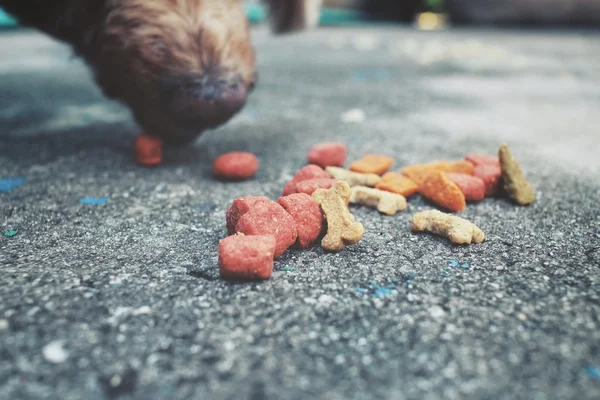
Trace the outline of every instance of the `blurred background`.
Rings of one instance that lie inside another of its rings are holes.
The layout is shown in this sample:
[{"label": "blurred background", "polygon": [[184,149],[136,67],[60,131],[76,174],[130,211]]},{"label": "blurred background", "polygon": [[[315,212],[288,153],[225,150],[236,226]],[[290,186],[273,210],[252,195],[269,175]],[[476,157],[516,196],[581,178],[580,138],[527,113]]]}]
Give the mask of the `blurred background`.
[{"label": "blurred background", "polygon": [[[547,25],[568,26],[600,26],[600,0],[323,0],[324,8],[321,20],[321,25],[331,25],[379,21],[415,23],[421,28],[430,29],[441,27],[448,23],[459,25],[467,24],[480,25],[510,25],[533,26]],[[265,17],[265,12],[259,0],[246,0],[249,18],[255,24],[261,23]],[[17,25],[16,21],[0,9],[0,27],[13,27]]]}]

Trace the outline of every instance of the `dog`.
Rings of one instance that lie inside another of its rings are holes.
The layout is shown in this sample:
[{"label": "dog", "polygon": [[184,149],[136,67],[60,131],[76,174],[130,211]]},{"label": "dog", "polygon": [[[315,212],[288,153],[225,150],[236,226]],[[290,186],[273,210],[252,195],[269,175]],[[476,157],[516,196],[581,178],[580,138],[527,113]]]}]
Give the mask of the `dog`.
[{"label": "dog", "polygon": [[[201,133],[224,124],[243,108],[256,83],[255,51],[251,43],[250,30],[243,0],[0,0],[0,6],[19,20],[21,24],[32,27],[71,45],[75,53],[89,65],[97,83],[107,97],[118,100],[128,106],[137,122],[144,131],[159,138],[167,145],[184,145],[194,141]],[[314,27],[318,21],[321,0],[262,0],[268,8],[273,32],[283,34]]]}]

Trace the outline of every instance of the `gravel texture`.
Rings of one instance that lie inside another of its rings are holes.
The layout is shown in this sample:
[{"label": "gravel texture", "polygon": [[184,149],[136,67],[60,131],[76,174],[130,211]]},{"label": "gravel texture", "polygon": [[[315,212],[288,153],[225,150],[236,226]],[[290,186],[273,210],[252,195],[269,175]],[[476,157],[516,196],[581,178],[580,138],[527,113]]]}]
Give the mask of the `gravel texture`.
[{"label": "gravel texture", "polygon": [[[422,33],[405,27],[328,29],[274,39],[261,29],[254,32],[260,63],[260,85],[244,112],[223,128],[203,136],[193,147],[165,154],[165,164],[155,169],[138,168],[131,155],[136,128],[125,109],[102,98],[83,66],[64,47],[34,33],[18,31],[0,34],[0,179],[23,177],[25,183],[0,196],[0,398],[11,399],[329,399],[600,399],[600,211],[600,159],[598,155],[600,116],[600,41],[596,32],[458,30]],[[391,218],[368,208],[352,208],[367,230],[363,241],[337,254],[326,254],[318,247],[288,251],[278,262],[272,279],[263,283],[231,284],[218,279],[217,243],[225,234],[225,210],[236,196],[263,195],[276,199],[284,185],[303,164],[309,147],[325,140],[346,142],[350,161],[372,152],[393,156],[398,167],[409,163],[461,158],[468,152],[494,152],[507,141],[538,195],[531,207],[518,207],[503,199],[488,199],[460,213],[486,231],[484,244],[458,248],[442,238],[409,232],[412,214],[432,207],[418,198],[409,199],[409,209]],[[220,183],[211,178],[212,161],[224,152],[251,151],[261,159],[261,167],[254,179],[239,183]],[[341,118],[355,108],[362,118]]]}]

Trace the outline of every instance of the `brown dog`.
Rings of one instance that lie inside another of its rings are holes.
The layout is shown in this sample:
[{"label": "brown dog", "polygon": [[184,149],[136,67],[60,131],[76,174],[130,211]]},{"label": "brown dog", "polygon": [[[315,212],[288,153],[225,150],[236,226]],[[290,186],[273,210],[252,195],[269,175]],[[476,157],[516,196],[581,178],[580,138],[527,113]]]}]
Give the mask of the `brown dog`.
[{"label": "brown dog", "polygon": [[[96,80],[106,95],[127,104],[143,130],[157,136],[167,143],[184,144],[192,141],[205,130],[216,127],[226,122],[242,108],[255,84],[255,55],[250,38],[250,31],[243,0],[0,0],[0,6],[18,18],[23,24],[32,26],[71,45],[93,70]],[[316,23],[320,0],[264,0],[269,7],[273,30],[277,33],[294,31]]]}]

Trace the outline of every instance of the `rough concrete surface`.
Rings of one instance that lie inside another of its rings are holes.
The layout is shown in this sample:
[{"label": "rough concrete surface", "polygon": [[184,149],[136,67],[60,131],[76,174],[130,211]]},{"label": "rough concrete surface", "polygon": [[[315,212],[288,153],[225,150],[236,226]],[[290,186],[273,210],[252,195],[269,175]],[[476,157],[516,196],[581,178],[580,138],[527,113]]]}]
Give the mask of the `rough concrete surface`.
[{"label": "rough concrete surface", "polygon": [[[600,159],[598,155],[600,116],[600,40],[596,32],[457,30],[424,33],[403,27],[327,29],[274,39],[261,29],[254,32],[260,66],[260,84],[246,109],[229,124],[202,137],[192,148],[167,154],[165,164],[155,169],[140,168],[132,161],[131,148],[137,129],[125,109],[102,98],[83,66],[64,47],[35,33],[18,31],[0,34],[0,178],[23,177],[26,183],[0,196],[0,233],[17,230],[12,238],[0,234],[0,399],[309,399],[600,399],[600,212]],[[393,156],[398,167],[409,163],[461,158],[468,152],[494,152],[507,141],[538,194],[535,204],[520,208],[503,199],[488,199],[460,213],[487,232],[484,244],[458,248],[442,238],[409,232],[411,215],[432,207],[418,197],[410,199],[408,210],[390,218],[365,207],[352,210],[366,228],[364,241],[337,254],[325,254],[317,245],[307,250],[289,250],[277,263],[273,279],[263,283],[231,284],[218,279],[216,248],[225,231],[224,211],[236,196],[254,194],[277,198],[286,181],[303,165],[309,146],[326,140],[346,142],[351,160],[373,151]],[[211,162],[219,155],[230,150],[254,151],[263,162],[255,179],[240,183],[219,183],[211,177]],[[341,115],[354,107],[365,112],[363,123],[341,123]],[[108,197],[106,205],[81,205],[83,197]]]}]

